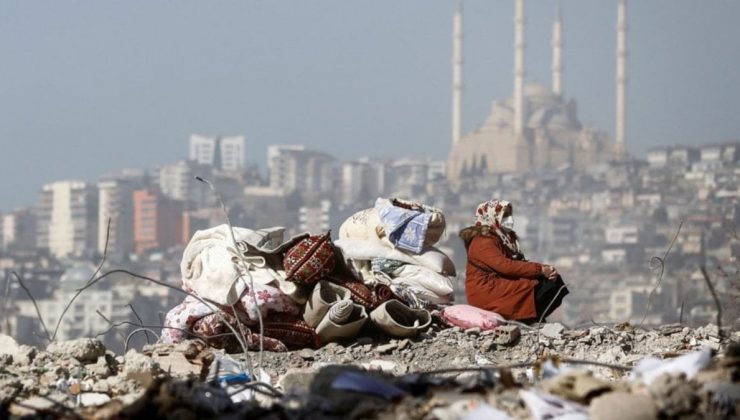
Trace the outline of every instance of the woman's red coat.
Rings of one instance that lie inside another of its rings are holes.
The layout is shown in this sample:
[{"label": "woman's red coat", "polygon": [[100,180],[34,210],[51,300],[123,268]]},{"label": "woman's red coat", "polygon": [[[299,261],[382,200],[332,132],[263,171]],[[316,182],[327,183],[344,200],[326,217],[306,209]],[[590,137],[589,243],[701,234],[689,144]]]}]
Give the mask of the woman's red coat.
[{"label": "woman's red coat", "polygon": [[473,306],[498,313],[508,319],[519,320],[533,319],[537,317],[534,296],[534,289],[542,272],[542,264],[512,259],[512,252],[508,250],[497,236],[480,235],[473,238],[468,249],[468,262],[466,268],[466,276],[465,289],[468,303]]}]

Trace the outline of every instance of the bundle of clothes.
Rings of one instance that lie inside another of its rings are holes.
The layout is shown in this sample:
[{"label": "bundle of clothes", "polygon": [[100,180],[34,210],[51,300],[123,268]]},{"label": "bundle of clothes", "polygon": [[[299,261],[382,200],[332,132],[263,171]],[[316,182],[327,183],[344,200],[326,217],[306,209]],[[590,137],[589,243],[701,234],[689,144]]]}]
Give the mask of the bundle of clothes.
[{"label": "bundle of clothes", "polygon": [[167,314],[161,340],[176,343],[193,336],[203,338],[210,345],[232,352],[242,351],[242,344],[232,331],[238,331],[249,351],[262,347],[269,351],[285,351],[296,348],[319,347],[329,342],[351,340],[364,328],[374,328],[394,337],[411,337],[432,324],[431,311],[452,303],[454,266],[449,258],[433,246],[440,238],[446,227],[442,211],[424,205],[396,199],[379,199],[374,207],[353,215],[340,228],[340,239],[333,243],[329,232],[319,235],[304,234],[285,239],[285,229],[280,227],[254,230],[223,225],[195,233],[185,250],[181,264],[182,288],[190,294]]}]

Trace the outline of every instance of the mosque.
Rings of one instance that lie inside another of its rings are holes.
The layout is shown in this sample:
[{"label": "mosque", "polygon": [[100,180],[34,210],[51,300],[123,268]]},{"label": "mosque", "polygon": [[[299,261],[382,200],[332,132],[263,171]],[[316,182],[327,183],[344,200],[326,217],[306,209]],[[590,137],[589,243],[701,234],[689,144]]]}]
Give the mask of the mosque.
[{"label": "mosque", "polygon": [[559,6],[552,33],[552,87],[524,83],[524,0],[515,0],[515,31],[514,92],[512,97],[493,103],[490,114],[485,121],[471,132],[462,135],[462,7],[460,1],[453,20],[453,79],[452,112],[452,146],[448,161],[447,172],[449,180],[455,184],[468,177],[489,174],[512,173],[522,173],[551,170],[567,166],[580,171],[594,164],[625,156],[626,34],[626,0],[620,0],[618,8],[617,31],[616,111],[616,140],[612,141],[603,131],[584,125],[579,121],[576,102],[565,98],[563,92],[562,73],[562,20]]}]

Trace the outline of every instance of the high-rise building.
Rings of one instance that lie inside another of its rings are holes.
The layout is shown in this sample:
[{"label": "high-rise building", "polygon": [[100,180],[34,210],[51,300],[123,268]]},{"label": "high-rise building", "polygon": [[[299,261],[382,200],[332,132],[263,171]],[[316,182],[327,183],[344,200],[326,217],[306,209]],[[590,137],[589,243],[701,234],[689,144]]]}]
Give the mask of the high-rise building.
[{"label": "high-rise building", "polygon": [[189,159],[204,165],[208,165],[214,168],[226,171],[236,171],[244,169],[245,163],[245,140],[244,136],[221,137],[209,137],[196,134],[192,134],[190,138],[190,148]]},{"label": "high-rise building", "polygon": [[374,172],[374,167],[368,161],[355,161],[351,162],[343,162],[340,167],[340,185],[338,189],[338,203],[342,206],[349,206],[358,205],[369,200],[378,194],[376,186],[376,179]]},{"label": "high-rise building", "polygon": [[289,193],[298,192],[305,195],[325,195],[333,193],[336,182],[335,159],[330,155],[316,151],[308,150],[303,146],[290,145],[288,146],[269,146],[268,151],[268,164],[270,176],[270,187]]},{"label": "high-rise building", "polygon": [[140,253],[150,250],[163,250],[181,243],[183,237],[182,230],[183,204],[178,201],[170,199],[154,188],[145,188],[133,191],[133,228],[135,252]]},{"label": "high-rise building", "polygon": [[321,200],[318,205],[312,206],[304,206],[299,209],[299,232],[323,233],[331,229],[331,217],[332,203],[328,200]]},{"label": "high-rise building", "polygon": [[195,209],[205,207],[212,201],[213,197],[207,186],[199,182],[194,178],[198,176],[206,178],[211,178],[211,167],[192,161],[187,161],[183,160],[170,165],[162,166],[158,171],[158,185],[162,193],[166,196],[172,199],[181,201],[185,203],[188,209]]},{"label": "high-rise building", "polygon": [[[115,179],[98,183],[98,252],[102,254],[106,249],[107,243],[107,254],[113,258],[117,259],[134,250],[133,229],[133,191],[138,187],[135,182],[123,179]],[[108,233],[108,223],[110,219],[110,228]]]},{"label": "high-rise building", "polygon": [[43,186],[38,209],[37,232],[37,244],[39,248],[48,249],[52,255],[58,258],[81,255],[94,252],[97,244],[98,207],[97,189],[93,186],[81,181],[60,181]]},{"label": "high-rise building", "polygon": [[0,245],[3,250],[14,249],[31,249],[36,247],[36,217],[32,210],[28,209],[23,209],[2,215],[0,230],[2,232]]}]

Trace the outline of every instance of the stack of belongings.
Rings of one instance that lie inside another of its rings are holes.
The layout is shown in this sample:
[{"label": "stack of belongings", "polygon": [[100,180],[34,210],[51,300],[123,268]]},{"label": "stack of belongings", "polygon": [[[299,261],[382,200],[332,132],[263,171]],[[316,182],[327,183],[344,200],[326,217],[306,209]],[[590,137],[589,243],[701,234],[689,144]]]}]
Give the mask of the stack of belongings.
[{"label": "stack of belongings", "polygon": [[284,240],[285,228],[277,227],[255,230],[237,227],[231,228],[226,224],[196,232],[184,251],[181,265],[182,289],[206,302],[189,295],[183,301],[168,312],[161,337],[161,341],[177,343],[192,336],[204,338],[208,344],[232,352],[243,352],[238,338],[234,336],[231,327],[243,336],[249,350],[260,349],[259,318],[263,320],[264,334],[262,344],[267,351],[287,351],[289,347],[317,347],[319,340],[315,330],[304,322],[301,315],[302,304],[306,302],[307,294],[300,286],[288,281],[283,262],[284,256],[288,251],[309,238],[308,233]]},{"label": "stack of belongings", "polygon": [[[233,352],[243,352],[241,341],[245,341],[247,350],[258,350],[260,346],[269,351],[283,351],[300,348],[316,348],[329,342],[351,340],[369,323],[395,336],[411,336],[432,324],[429,312],[423,309],[412,309],[396,300],[389,285],[377,284],[369,288],[343,264],[344,258],[334,245],[329,232],[314,237],[307,233],[284,240],[284,228],[278,227],[256,230],[235,227],[232,232],[226,224],[217,227],[196,232],[184,252],[181,264],[182,289],[190,294],[167,314],[160,341],[174,343],[193,337],[204,339],[211,346]],[[264,328],[260,336],[260,317]]]},{"label": "stack of belongings", "polygon": [[[381,295],[388,294],[388,288],[393,298],[371,312],[370,317],[386,332],[395,336],[414,334],[410,331],[402,331],[398,328],[385,328],[380,325],[388,322],[380,318],[408,318],[423,311],[432,311],[451,304],[453,300],[453,280],[456,274],[454,265],[448,256],[433,246],[440,240],[445,228],[445,217],[440,210],[421,204],[398,199],[378,198],[373,208],[360,211],[346,220],[340,228],[339,239],[335,244],[341,252],[344,264],[355,277],[368,287],[373,288]],[[428,326],[428,323],[419,322],[419,326]]]}]

